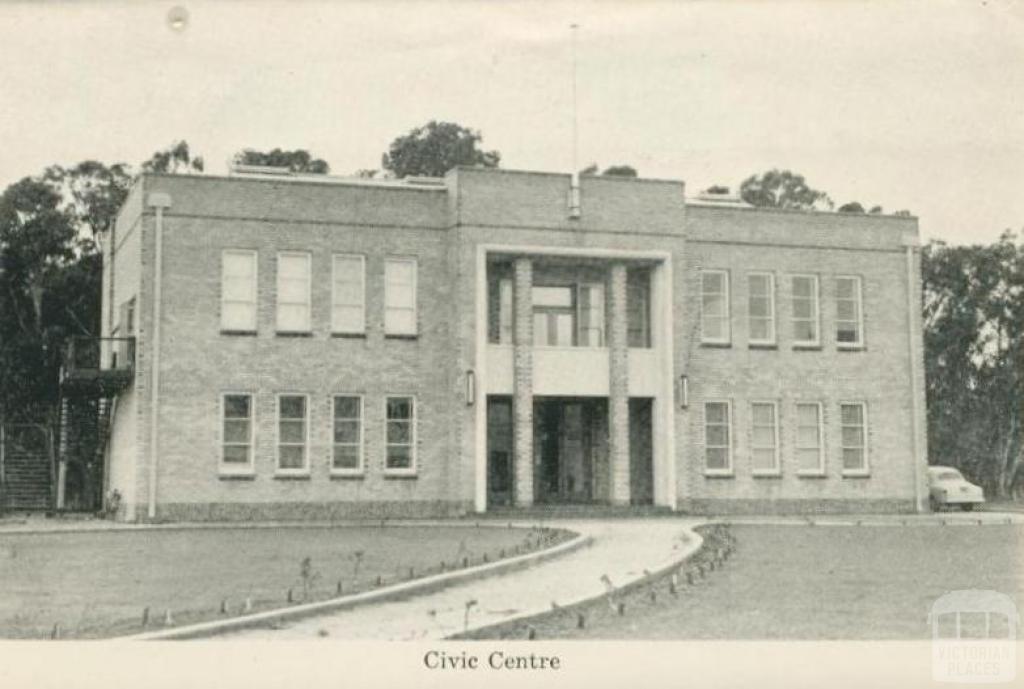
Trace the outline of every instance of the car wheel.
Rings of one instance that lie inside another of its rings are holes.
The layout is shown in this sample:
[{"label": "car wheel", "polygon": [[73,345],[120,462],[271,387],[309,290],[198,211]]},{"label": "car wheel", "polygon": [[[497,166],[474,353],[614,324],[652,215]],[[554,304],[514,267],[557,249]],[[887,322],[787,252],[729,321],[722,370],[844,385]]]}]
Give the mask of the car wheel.
[{"label": "car wheel", "polygon": [[974,503],[962,503],[961,506],[962,511],[972,511],[974,507]]},{"label": "car wheel", "polygon": [[933,496],[929,497],[929,502],[930,508],[932,512],[936,512],[940,511],[940,505],[936,499]]}]

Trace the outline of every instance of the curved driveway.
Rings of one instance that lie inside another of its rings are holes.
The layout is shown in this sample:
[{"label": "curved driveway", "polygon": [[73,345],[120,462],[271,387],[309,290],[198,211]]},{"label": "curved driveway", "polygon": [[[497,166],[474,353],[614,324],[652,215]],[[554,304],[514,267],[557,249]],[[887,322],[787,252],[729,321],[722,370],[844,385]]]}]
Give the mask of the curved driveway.
[{"label": "curved driveway", "polygon": [[454,585],[450,588],[419,596],[330,613],[317,617],[281,623],[279,628],[251,628],[223,634],[218,639],[266,639],[275,640],[311,638],[397,640],[438,639],[463,631],[467,621],[467,601],[477,601],[469,607],[468,629],[475,628],[551,609],[552,602],[563,605],[598,596],[606,591],[605,576],[617,587],[687,556],[699,547],[701,538],[690,530],[703,519],[638,519],[551,521],[547,525],[567,528],[592,538],[592,545],[528,569]]}]

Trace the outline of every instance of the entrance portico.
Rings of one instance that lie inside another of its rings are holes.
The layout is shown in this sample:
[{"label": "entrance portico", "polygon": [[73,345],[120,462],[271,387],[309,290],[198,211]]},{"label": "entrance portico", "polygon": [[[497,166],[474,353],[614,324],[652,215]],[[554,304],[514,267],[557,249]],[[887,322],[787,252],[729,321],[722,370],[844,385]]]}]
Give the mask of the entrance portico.
[{"label": "entrance portico", "polygon": [[674,395],[672,357],[671,264],[668,253],[588,249],[489,245],[478,247],[476,293],[477,311],[476,384],[482,394],[476,410],[476,511],[485,511],[492,503],[528,507],[538,502],[556,503],[588,502],[615,505],[648,503],[675,508]]}]

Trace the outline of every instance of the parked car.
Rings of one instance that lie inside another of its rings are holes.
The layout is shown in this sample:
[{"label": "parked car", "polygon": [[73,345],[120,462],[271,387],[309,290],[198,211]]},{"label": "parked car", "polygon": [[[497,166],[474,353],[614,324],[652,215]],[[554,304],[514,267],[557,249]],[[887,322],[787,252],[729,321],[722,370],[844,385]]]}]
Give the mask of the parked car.
[{"label": "parked car", "polygon": [[975,505],[985,501],[982,488],[967,481],[956,468],[945,466],[929,466],[928,471],[928,476],[930,503],[932,510],[936,511],[950,506],[959,505],[962,510],[967,511],[972,510]]}]

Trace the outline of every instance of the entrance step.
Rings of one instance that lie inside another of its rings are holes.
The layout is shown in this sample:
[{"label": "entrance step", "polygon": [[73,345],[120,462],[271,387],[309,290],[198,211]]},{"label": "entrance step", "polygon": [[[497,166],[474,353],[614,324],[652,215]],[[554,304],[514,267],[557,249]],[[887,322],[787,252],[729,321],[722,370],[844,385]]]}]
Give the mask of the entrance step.
[{"label": "entrance step", "polygon": [[670,516],[675,513],[669,508],[664,506],[642,505],[616,506],[610,505],[535,505],[527,508],[509,507],[492,507],[482,516],[500,519],[534,520],[563,518],[567,519],[649,517]]}]

